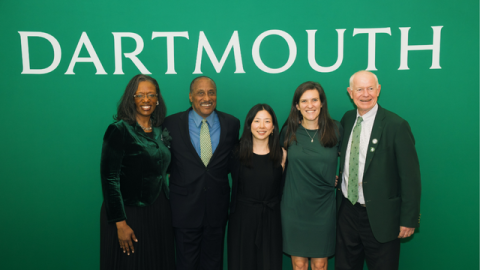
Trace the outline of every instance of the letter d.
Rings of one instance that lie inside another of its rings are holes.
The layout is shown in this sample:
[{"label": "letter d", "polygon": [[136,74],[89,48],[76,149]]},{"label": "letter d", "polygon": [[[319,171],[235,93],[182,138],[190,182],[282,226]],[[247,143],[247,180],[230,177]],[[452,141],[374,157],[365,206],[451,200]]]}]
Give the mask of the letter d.
[{"label": "letter d", "polygon": [[[52,71],[59,65],[61,58],[61,50],[59,42],[51,35],[43,32],[29,32],[19,31],[21,39],[21,46],[22,56],[23,70],[21,74],[44,74],[48,73]],[[29,49],[28,42],[28,37],[41,37],[47,39],[51,44],[53,48],[54,52],[54,58],[52,63],[49,67],[42,69],[30,69]]]}]

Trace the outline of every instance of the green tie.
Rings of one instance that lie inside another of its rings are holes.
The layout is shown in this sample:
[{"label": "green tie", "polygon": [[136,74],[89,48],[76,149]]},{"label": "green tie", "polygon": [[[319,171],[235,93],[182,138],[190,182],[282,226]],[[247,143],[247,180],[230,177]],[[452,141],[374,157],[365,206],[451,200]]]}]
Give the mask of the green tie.
[{"label": "green tie", "polygon": [[200,141],[201,159],[205,166],[207,166],[212,156],[212,148],[210,134],[208,125],[206,119],[203,119],[202,122],[200,133]]},{"label": "green tie", "polygon": [[352,137],[352,141],[350,150],[349,165],[348,194],[348,198],[354,205],[358,200],[358,187],[359,155],[359,149],[361,128],[361,124],[363,120],[362,117],[358,117],[356,125],[353,130]]}]

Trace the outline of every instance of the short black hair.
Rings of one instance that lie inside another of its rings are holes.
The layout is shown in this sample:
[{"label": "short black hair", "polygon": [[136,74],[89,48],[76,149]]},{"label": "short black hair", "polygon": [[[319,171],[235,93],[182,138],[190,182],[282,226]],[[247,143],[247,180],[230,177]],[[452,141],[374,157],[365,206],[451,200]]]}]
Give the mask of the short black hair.
[{"label": "short black hair", "polygon": [[190,93],[194,92],[193,91],[193,86],[197,80],[204,78],[209,79],[212,83],[215,88],[216,91],[216,84],[214,80],[207,76],[200,76],[195,78],[194,78],[191,83],[190,86]]}]

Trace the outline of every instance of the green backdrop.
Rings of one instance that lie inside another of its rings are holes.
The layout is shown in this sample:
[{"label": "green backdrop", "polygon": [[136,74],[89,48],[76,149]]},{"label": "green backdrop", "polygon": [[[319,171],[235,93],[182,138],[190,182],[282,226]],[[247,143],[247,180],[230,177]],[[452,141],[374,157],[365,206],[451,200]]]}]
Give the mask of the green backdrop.
[{"label": "green backdrop", "polygon": [[[216,57],[213,62],[202,47],[201,71],[216,80],[218,88],[218,109],[234,115],[243,121],[249,108],[257,103],[266,102],[272,106],[281,122],[286,120],[294,90],[302,81],[311,80],[320,82],[326,90],[331,115],[338,120],[353,106],[346,92],[350,75],[361,69],[371,68],[373,51],[375,55],[374,67],[382,85],[379,103],[409,121],[415,136],[422,174],[422,224],[412,238],[402,243],[400,269],[479,269],[479,2],[474,0],[454,1],[439,0],[407,1],[225,1],[215,0],[193,1],[65,1],[1,0],[0,5],[0,111],[2,118],[0,137],[0,226],[2,234],[0,269],[97,269],[99,264],[99,216],[102,199],[99,175],[99,166],[102,137],[115,112],[116,105],[129,79],[142,71],[135,62],[121,54],[133,52],[143,42],[143,49],[136,56],[145,68],[158,80],[170,114],[189,108],[188,87],[195,74],[198,46],[204,35]],[[315,30],[315,62],[322,67],[333,67],[338,58],[339,34],[343,38],[342,63],[323,72],[309,65],[308,30]],[[182,32],[183,37],[174,37],[174,47],[168,46],[166,37],[151,38],[154,32]],[[440,29],[435,49],[417,51],[408,46],[434,44],[434,29]],[[238,39],[219,70],[221,58],[232,36]],[[168,68],[168,50],[174,49],[174,72]],[[402,49],[408,52],[408,69],[401,68]],[[44,37],[29,36],[29,32],[48,34],[57,46]],[[116,51],[124,72],[116,72]],[[437,52],[439,59],[438,67],[430,68]],[[289,258],[284,256],[284,269],[291,269]],[[73,57],[73,74],[66,74]],[[363,31],[384,32],[372,35],[357,33]],[[83,33],[79,54],[75,52]],[[284,72],[274,73],[284,66]]]}]

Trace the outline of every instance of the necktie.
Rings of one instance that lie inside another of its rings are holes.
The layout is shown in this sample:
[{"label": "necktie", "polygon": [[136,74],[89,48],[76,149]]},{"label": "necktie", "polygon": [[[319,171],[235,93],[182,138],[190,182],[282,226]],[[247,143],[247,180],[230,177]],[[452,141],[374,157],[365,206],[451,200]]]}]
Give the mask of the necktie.
[{"label": "necktie", "polygon": [[354,205],[358,200],[358,185],[359,153],[359,149],[361,128],[361,124],[363,120],[362,117],[358,117],[357,122],[353,130],[352,135],[352,139],[350,151],[349,165],[348,194],[348,198]]},{"label": "necktie", "polygon": [[212,156],[212,148],[210,134],[208,125],[206,119],[203,119],[200,131],[200,145],[201,159],[205,166],[207,166]]}]

